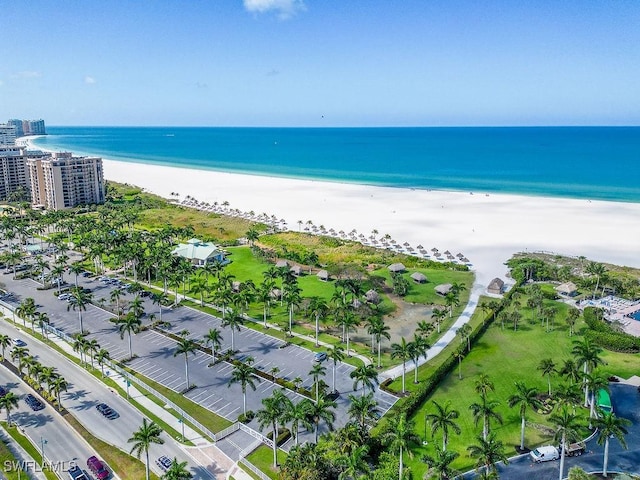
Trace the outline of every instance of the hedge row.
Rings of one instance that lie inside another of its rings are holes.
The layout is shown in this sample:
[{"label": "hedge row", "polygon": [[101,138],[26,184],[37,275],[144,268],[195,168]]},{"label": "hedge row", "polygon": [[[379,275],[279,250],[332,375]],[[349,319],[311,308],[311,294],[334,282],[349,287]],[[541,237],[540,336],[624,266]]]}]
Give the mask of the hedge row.
[{"label": "hedge row", "polygon": [[636,353],[640,352],[640,338],[615,330],[608,322],[600,319],[596,313],[596,308],[589,307],[584,310],[584,318],[585,322],[589,328],[585,333],[585,337],[601,347],[612,351],[628,353]]},{"label": "hedge row", "polygon": [[[399,413],[406,413],[407,417],[411,416],[419,409],[447,375],[457,367],[458,359],[451,353],[434,372],[430,378],[422,383],[417,390],[413,392],[403,401],[401,399],[398,409]],[[498,315],[509,303],[511,296],[516,289],[515,287],[505,294],[496,311],[490,313],[485,317],[484,322],[476,327],[470,335],[469,339],[472,347],[490,326]]]}]

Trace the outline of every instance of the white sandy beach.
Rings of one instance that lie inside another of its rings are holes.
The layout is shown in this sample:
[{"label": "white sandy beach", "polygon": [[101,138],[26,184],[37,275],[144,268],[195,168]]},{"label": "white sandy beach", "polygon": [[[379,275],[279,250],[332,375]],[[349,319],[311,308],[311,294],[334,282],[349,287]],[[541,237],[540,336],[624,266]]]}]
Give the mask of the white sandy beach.
[{"label": "white sandy beach", "polygon": [[109,180],[137,185],[166,198],[173,192],[179,193],[181,199],[188,195],[205,202],[229,202],[231,208],[274,215],[287,221],[289,228],[297,230],[299,220],[349,232],[353,229],[368,236],[374,228],[381,236],[387,233],[401,243],[408,242],[412,245],[464,253],[473,264],[479,284],[485,286],[496,276],[505,278],[506,268],[503,263],[515,252],[540,250],[576,256],[583,255],[593,260],[640,267],[640,204],[508,195],[403,189],[214,172],[104,160],[105,177]]}]

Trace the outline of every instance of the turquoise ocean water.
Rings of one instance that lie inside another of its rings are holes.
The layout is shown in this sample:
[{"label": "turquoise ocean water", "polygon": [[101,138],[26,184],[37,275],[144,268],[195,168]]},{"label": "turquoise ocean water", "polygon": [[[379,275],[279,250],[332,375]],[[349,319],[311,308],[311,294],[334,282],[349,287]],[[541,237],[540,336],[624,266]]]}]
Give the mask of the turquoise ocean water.
[{"label": "turquoise ocean water", "polygon": [[273,176],[314,179],[396,187],[505,193],[640,202],[640,127],[438,128],[263,128],[121,127],[48,127],[49,136],[36,140],[35,144],[47,149],[72,151],[78,154],[91,154],[114,160]]}]

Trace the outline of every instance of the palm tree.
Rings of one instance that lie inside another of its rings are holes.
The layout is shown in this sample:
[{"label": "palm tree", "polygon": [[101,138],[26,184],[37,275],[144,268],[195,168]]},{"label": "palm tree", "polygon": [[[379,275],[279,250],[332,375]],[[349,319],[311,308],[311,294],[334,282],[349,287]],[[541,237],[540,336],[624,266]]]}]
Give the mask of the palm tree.
[{"label": "palm tree", "polygon": [[69,385],[67,381],[61,376],[56,376],[50,383],[49,387],[50,391],[56,396],[59,407],[62,407],[60,395],[62,391],[67,391]]},{"label": "palm tree", "polygon": [[606,273],[606,269],[604,265],[600,263],[594,262],[590,262],[586,268],[586,272],[592,275],[596,276],[596,283],[593,294],[593,298],[595,298],[599,285],[601,279]]},{"label": "palm tree", "polygon": [[71,303],[68,305],[67,310],[71,309],[78,311],[78,315],[80,327],[80,333],[84,332],[83,331],[82,312],[87,310],[87,305],[91,303],[92,295],[81,288],[72,288],[70,292],[71,294]]},{"label": "palm tree", "polygon": [[111,301],[116,303],[116,314],[120,316],[120,307],[119,303],[120,299],[123,295],[123,291],[121,289],[117,288],[113,290],[112,290],[110,294],[110,299]]},{"label": "palm tree", "polygon": [[153,304],[158,305],[159,321],[162,322],[163,304],[167,302],[168,298],[166,294],[161,292],[159,292],[151,295],[151,299],[153,303]]},{"label": "palm tree", "polygon": [[460,336],[461,340],[461,342],[466,340],[467,347],[467,351],[470,351],[470,336],[472,332],[472,330],[471,326],[467,323],[461,325],[456,332],[456,334]]},{"label": "palm tree", "polygon": [[109,351],[105,349],[101,349],[96,353],[95,358],[98,364],[101,368],[102,377],[104,377],[104,364],[111,359]]},{"label": "palm tree", "polygon": [[145,315],[144,307],[144,303],[142,299],[137,295],[136,295],[129,305],[128,310],[131,313],[137,318],[141,318]]},{"label": "palm tree", "polygon": [[624,436],[629,433],[626,427],[630,426],[632,422],[627,419],[621,417],[617,417],[613,412],[605,413],[604,412],[595,420],[595,425],[598,430],[598,436],[597,441],[599,445],[604,445],[603,477],[607,477],[608,460],[609,450],[609,443],[610,439],[615,437],[623,448],[627,449],[626,442]]},{"label": "palm tree", "polygon": [[177,342],[175,351],[173,356],[175,357],[181,354],[185,355],[184,356],[185,362],[185,370],[186,386],[185,390],[189,390],[190,386],[189,377],[189,372],[188,355],[191,354],[196,355],[198,348],[198,344],[194,341],[190,339],[186,338],[180,338]]},{"label": "palm tree", "polygon": [[318,297],[312,297],[309,304],[308,309],[309,314],[314,317],[315,321],[315,347],[319,346],[318,338],[319,334],[319,324],[320,320],[325,318],[328,312],[328,307],[325,301]]},{"label": "palm tree", "polygon": [[374,317],[368,329],[368,333],[372,335],[377,345],[377,356],[378,360],[377,364],[378,368],[381,368],[381,342],[382,338],[391,339],[390,332],[390,327],[384,323],[382,319],[378,317]]},{"label": "palm tree", "polygon": [[241,327],[244,323],[244,318],[240,315],[234,310],[231,310],[229,314],[226,318],[222,320],[222,326],[225,328],[229,327],[231,332],[231,350],[233,351],[235,350],[234,335],[235,330],[240,331]]},{"label": "palm tree", "polygon": [[190,480],[193,476],[187,469],[188,462],[178,462],[177,458],[174,458],[170,466],[161,478],[161,480]]},{"label": "palm tree", "polygon": [[570,338],[572,336],[574,332],[574,328],[580,315],[580,311],[579,310],[575,308],[571,308],[568,312],[565,320],[569,327],[569,334]]},{"label": "palm tree", "polygon": [[465,355],[465,352],[464,347],[460,346],[451,354],[458,360],[458,376],[460,381],[462,379],[461,370],[461,362]]},{"label": "palm tree", "polygon": [[208,331],[204,336],[205,346],[211,345],[212,363],[215,363],[215,357],[217,349],[221,348],[223,338],[219,329],[213,328]]},{"label": "palm tree", "polygon": [[495,411],[496,407],[499,405],[499,401],[492,401],[488,400],[483,396],[480,403],[473,403],[469,407],[473,415],[475,425],[477,426],[481,419],[483,424],[483,432],[482,436],[483,440],[487,439],[489,435],[491,418],[495,420],[500,424],[503,423],[501,415]]},{"label": "palm tree", "polygon": [[536,409],[540,406],[541,402],[537,399],[537,392],[535,388],[529,388],[522,382],[515,382],[516,393],[510,396],[508,400],[508,404],[510,408],[517,406],[520,408],[521,424],[521,438],[520,451],[524,450],[525,427],[526,423],[526,409],[529,407]]},{"label": "palm tree", "polygon": [[285,405],[282,421],[285,422],[291,422],[291,431],[294,437],[295,446],[298,446],[299,428],[301,424],[304,427],[308,430],[312,429],[312,424],[310,420],[310,412],[311,400],[305,399],[297,403],[292,402],[286,397]]},{"label": "palm tree", "polygon": [[377,384],[378,386],[378,376],[375,368],[372,364],[366,365],[362,364],[357,367],[350,374],[350,378],[354,379],[353,388],[356,392],[360,383],[363,387],[362,396],[364,396],[367,388],[368,388],[373,392]]},{"label": "palm tree", "polygon": [[321,421],[325,422],[329,430],[333,430],[333,423],[335,420],[335,414],[333,410],[338,405],[333,401],[322,395],[316,402],[311,402],[310,407],[310,416],[314,424],[315,440],[316,444],[318,441],[319,425]]},{"label": "palm tree", "polygon": [[609,381],[607,376],[597,371],[594,371],[590,374],[583,375],[588,389],[591,393],[590,410],[590,420],[596,416],[596,411],[597,395],[600,390],[605,390],[608,394],[609,390]]},{"label": "palm tree", "polygon": [[163,444],[164,440],[160,437],[162,430],[154,421],[150,422],[145,418],[143,418],[143,422],[141,426],[132,436],[127,442],[134,444],[130,452],[131,454],[135,454],[138,459],[144,451],[146,459],[145,465],[146,467],[146,480],[149,480],[149,447],[153,444]]},{"label": "palm tree", "polygon": [[2,360],[4,360],[5,356],[5,352],[6,348],[10,346],[12,342],[11,343],[11,339],[8,335],[0,334],[0,347],[2,351]]},{"label": "palm tree", "polygon": [[328,358],[332,360],[333,364],[332,377],[332,388],[333,392],[337,392],[335,387],[336,383],[335,379],[336,375],[337,364],[345,359],[344,350],[340,345],[335,345],[328,353]]},{"label": "palm tree", "polygon": [[369,465],[365,459],[368,452],[368,445],[360,445],[353,449],[352,449],[350,453],[341,456],[337,459],[337,463],[343,467],[342,472],[338,475],[338,480],[342,480],[362,478],[362,475],[369,473]]},{"label": "palm tree", "polygon": [[11,419],[10,414],[13,409],[18,407],[18,396],[12,392],[7,392],[4,396],[0,397],[0,410],[5,409],[7,417],[7,422],[8,426],[11,426]]},{"label": "palm tree", "polygon": [[319,388],[320,378],[326,374],[326,368],[320,363],[315,363],[312,368],[309,372],[309,374],[313,379],[314,384],[316,393],[316,402],[319,398]]},{"label": "palm tree", "polygon": [[436,447],[436,452],[433,457],[426,455],[421,459],[430,469],[428,473],[429,478],[435,478],[439,480],[447,480],[456,477],[459,473],[450,466],[459,455],[457,452],[448,451],[444,449],[442,450]]},{"label": "palm tree", "polygon": [[477,470],[483,467],[485,468],[484,474],[488,476],[491,471],[496,472],[495,465],[501,461],[505,464],[508,464],[508,459],[504,452],[504,447],[501,441],[496,440],[495,435],[491,434],[487,439],[480,437],[477,438],[477,445],[472,445],[467,448],[470,456],[477,458],[476,469]]},{"label": "palm tree", "polygon": [[300,294],[302,290],[295,284],[285,284],[283,298],[287,306],[289,317],[289,334],[291,337],[292,333],[293,317],[294,309],[300,306],[302,299]]},{"label": "palm tree", "polygon": [[578,435],[578,419],[576,415],[570,412],[565,404],[561,411],[553,414],[550,417],[551,422],[555,424],[556,428],[554,439],[556,441],[560,440],[560,447],[561,455],[560,460],[559,480],[564,479],[564,472],[565,450],[566,445],[576,439]]},{"label": "palm tree", "polygon": [[373,422],[376,418],[376,414],[378,411],[378,407],[372,393],[368,393],[367,395],[360,396],[350,395],[348,396],[350,403],[348,411],[349,416],[353,421],[357,422],[363,432],[367,425]]},{"label": "palm tree", "polygon": [[254,375],[254,369],[251,365],[253,359],[249,358],[245,363],[240,362],[235,364],[228,383],[228,387],[230,387],[235,383],[240,383],[243,395],[243,413],[246,414],[246,390],[248,385],[254,392],[256,389]]},{"label": "palm tree", "polygon": [[77,333],[72,336],[74,341],[72,345],[73,351],[79,353],[81,366],[86,362],[86,354],[88,350],[88,341],[81,333]]},{"label": "palm tree", "polygon": [[441,430],[443,434],[443,444],[442,451],[446,451],[448,439],[448,434],[450,429],[454,431],[458,436],[461,432],[461,428],[455,421],[459,416],[459,411],[451,408],[451,402],[449,401],[442,405],[435,401],[432,401],[436,412],[427,414],[424,418],[431,423],[431,431],[432,435],[435,435],[437,431]]},{"label": "palm tree", "polygon": [[96,339],[92,339],[87,341],[86,346],[86,352],[89,353],[91,365],[92,369],[93,367],[94,354],[98,352],[100,350],[100,346]]},{"label": "palm tree", "polygon": [[579,367],[573,359],[566,359],[563,363],[562,368],[557,372],[562,376],[569,380],[572,385],[578,382],[582,378],[583,374],[580,372]]},{"label": "palm tree", "polygon": [[388,425],[388,429],[384,434],[382,438],[384,444],[388,446],[392,452],[398,452],[399,456],[399,480],[403,479],[403,456],[405,449],[410,457],[412,454],[410,447],[414,444],[417,444],[419,440],[418,436],[414,433],[414,425],[412,421],[407,419],[405,412],[391,418]]},{"label": "palm tree", "polygon": [[486,398],[487,394],[491,392],[495,391],[495,386],[487,374],[481,374],[475,382],[475,388],[476,393],[480,394],[482,398]]},{"label": "palm tree", "polygon": [[436,308],[434,307],[431,314],[431,317],[435,320],[437,329],[437,333],[440,333],[440,325],[442,321],[447,316],[447,312],[445,309],[441,308]]},{"label": "palm tree", "polygon": [[122,340],[126,332],[128,335],[128,339],[130,358],[133,358],[131,337],[132,339],[132,333],[135,334],[139,332],[141,324],[141,320],[130,313],[123,317],[119,317],[115,322],[118,328]]},{"label": "palm tree", "polygon": [[29,351],[27,347],[14,347],[10,353],[11,358],[13,361],[18,360],[18,369],[20,373],[22,373],[23,363],[25,359],[29,356]]},{"label": "palm tree", "polygon": [[402,393],[405,393],[405,385],[406,363],[407,359],[409,359],[411,355],[410,346],[403,337],[400,341],[400,343],[395,343],[391,345],[392,350],[391,357],[394,358],[401,358],[403,367],[402,372]]},{"label": "palm tree", "polygon": [[272,427],[273,466],[277,469],[277,447],[278,427],[279,423],[283,418],[285,414],[285,409],[287,404],[286,397],[281,390],[274,390],[271,397],[264,398],[262,401],[264,408],[256,412],[256,417],[258,421],[260,430],[268,426]]},{"label": "palm tree", "polygon": [[209,292],[210,288],[207,279],[199,276],[191,287],[191,291],[194,293],[199,294],[200,300],[200,306],[204,308],[204,294]]},{"label": "palm tree", "polygon": [[342,326],[346,336],[346,354],[349,358],[350,354],[350,332],[354,330],[360,323],[360,321],[350,310],[346,310],[344,315],[340,319],[340,323]]},{"label": "palm tree", "polygon": [[[574,341],[574,346],[571,353],[576,356],[576,360],[578,363],[583,365],[583,373],[587,374],[605,362],[599,357],[603,350],[599,347],[592,344],[588,338],[585,338],[581,341]],[[588,388],[585,381],[583,381],[584,395],[584,406],[588,407]]]},{"label": "palm tree", "polygon": [[31,318],[36,312],[37,308],[35,304],[35,299],[28,297],[20,303],[18,307],[14,310],[16,314],[23,319],[23,323],[26,327],[26,320]]},{"label": "palm tree", "polygon": [[410,351],[410,355],[413,361],[414,365],[414,384],[418,384],[418,362],[420,357],[423,356],[426,358],[427,350],[428,352],[429,345],[423,337],[414,333],[414,340],[409,343]]},{"label": "palm tree", "polygon": [[75,276],[75,286],[77,289],[78,285],[78,278],[80,274],[84,271],[84,269],[83,265],[79,262],[73,262],[68,268],[69,272],[74,274]]},{"label": "palm tree", "polygon": [[546,376],[548,381],[548,393],[551,397],[551,387],[550,378],[552,374],[556,372],[556,365],[554,361],[550,358],[546,358],[541,360],[538,366],[538,370],[540,370],[543,376]]}]

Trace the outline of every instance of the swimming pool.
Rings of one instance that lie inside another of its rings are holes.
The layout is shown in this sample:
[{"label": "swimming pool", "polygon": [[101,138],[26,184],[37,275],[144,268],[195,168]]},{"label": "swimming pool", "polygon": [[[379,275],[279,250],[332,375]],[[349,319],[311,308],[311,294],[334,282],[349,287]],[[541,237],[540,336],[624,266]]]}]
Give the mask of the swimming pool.
[{"label": "swimming pool", "polygon": [[630,315],[632,319],[639,320],[640,322],[640,310],[638,310]]}]

